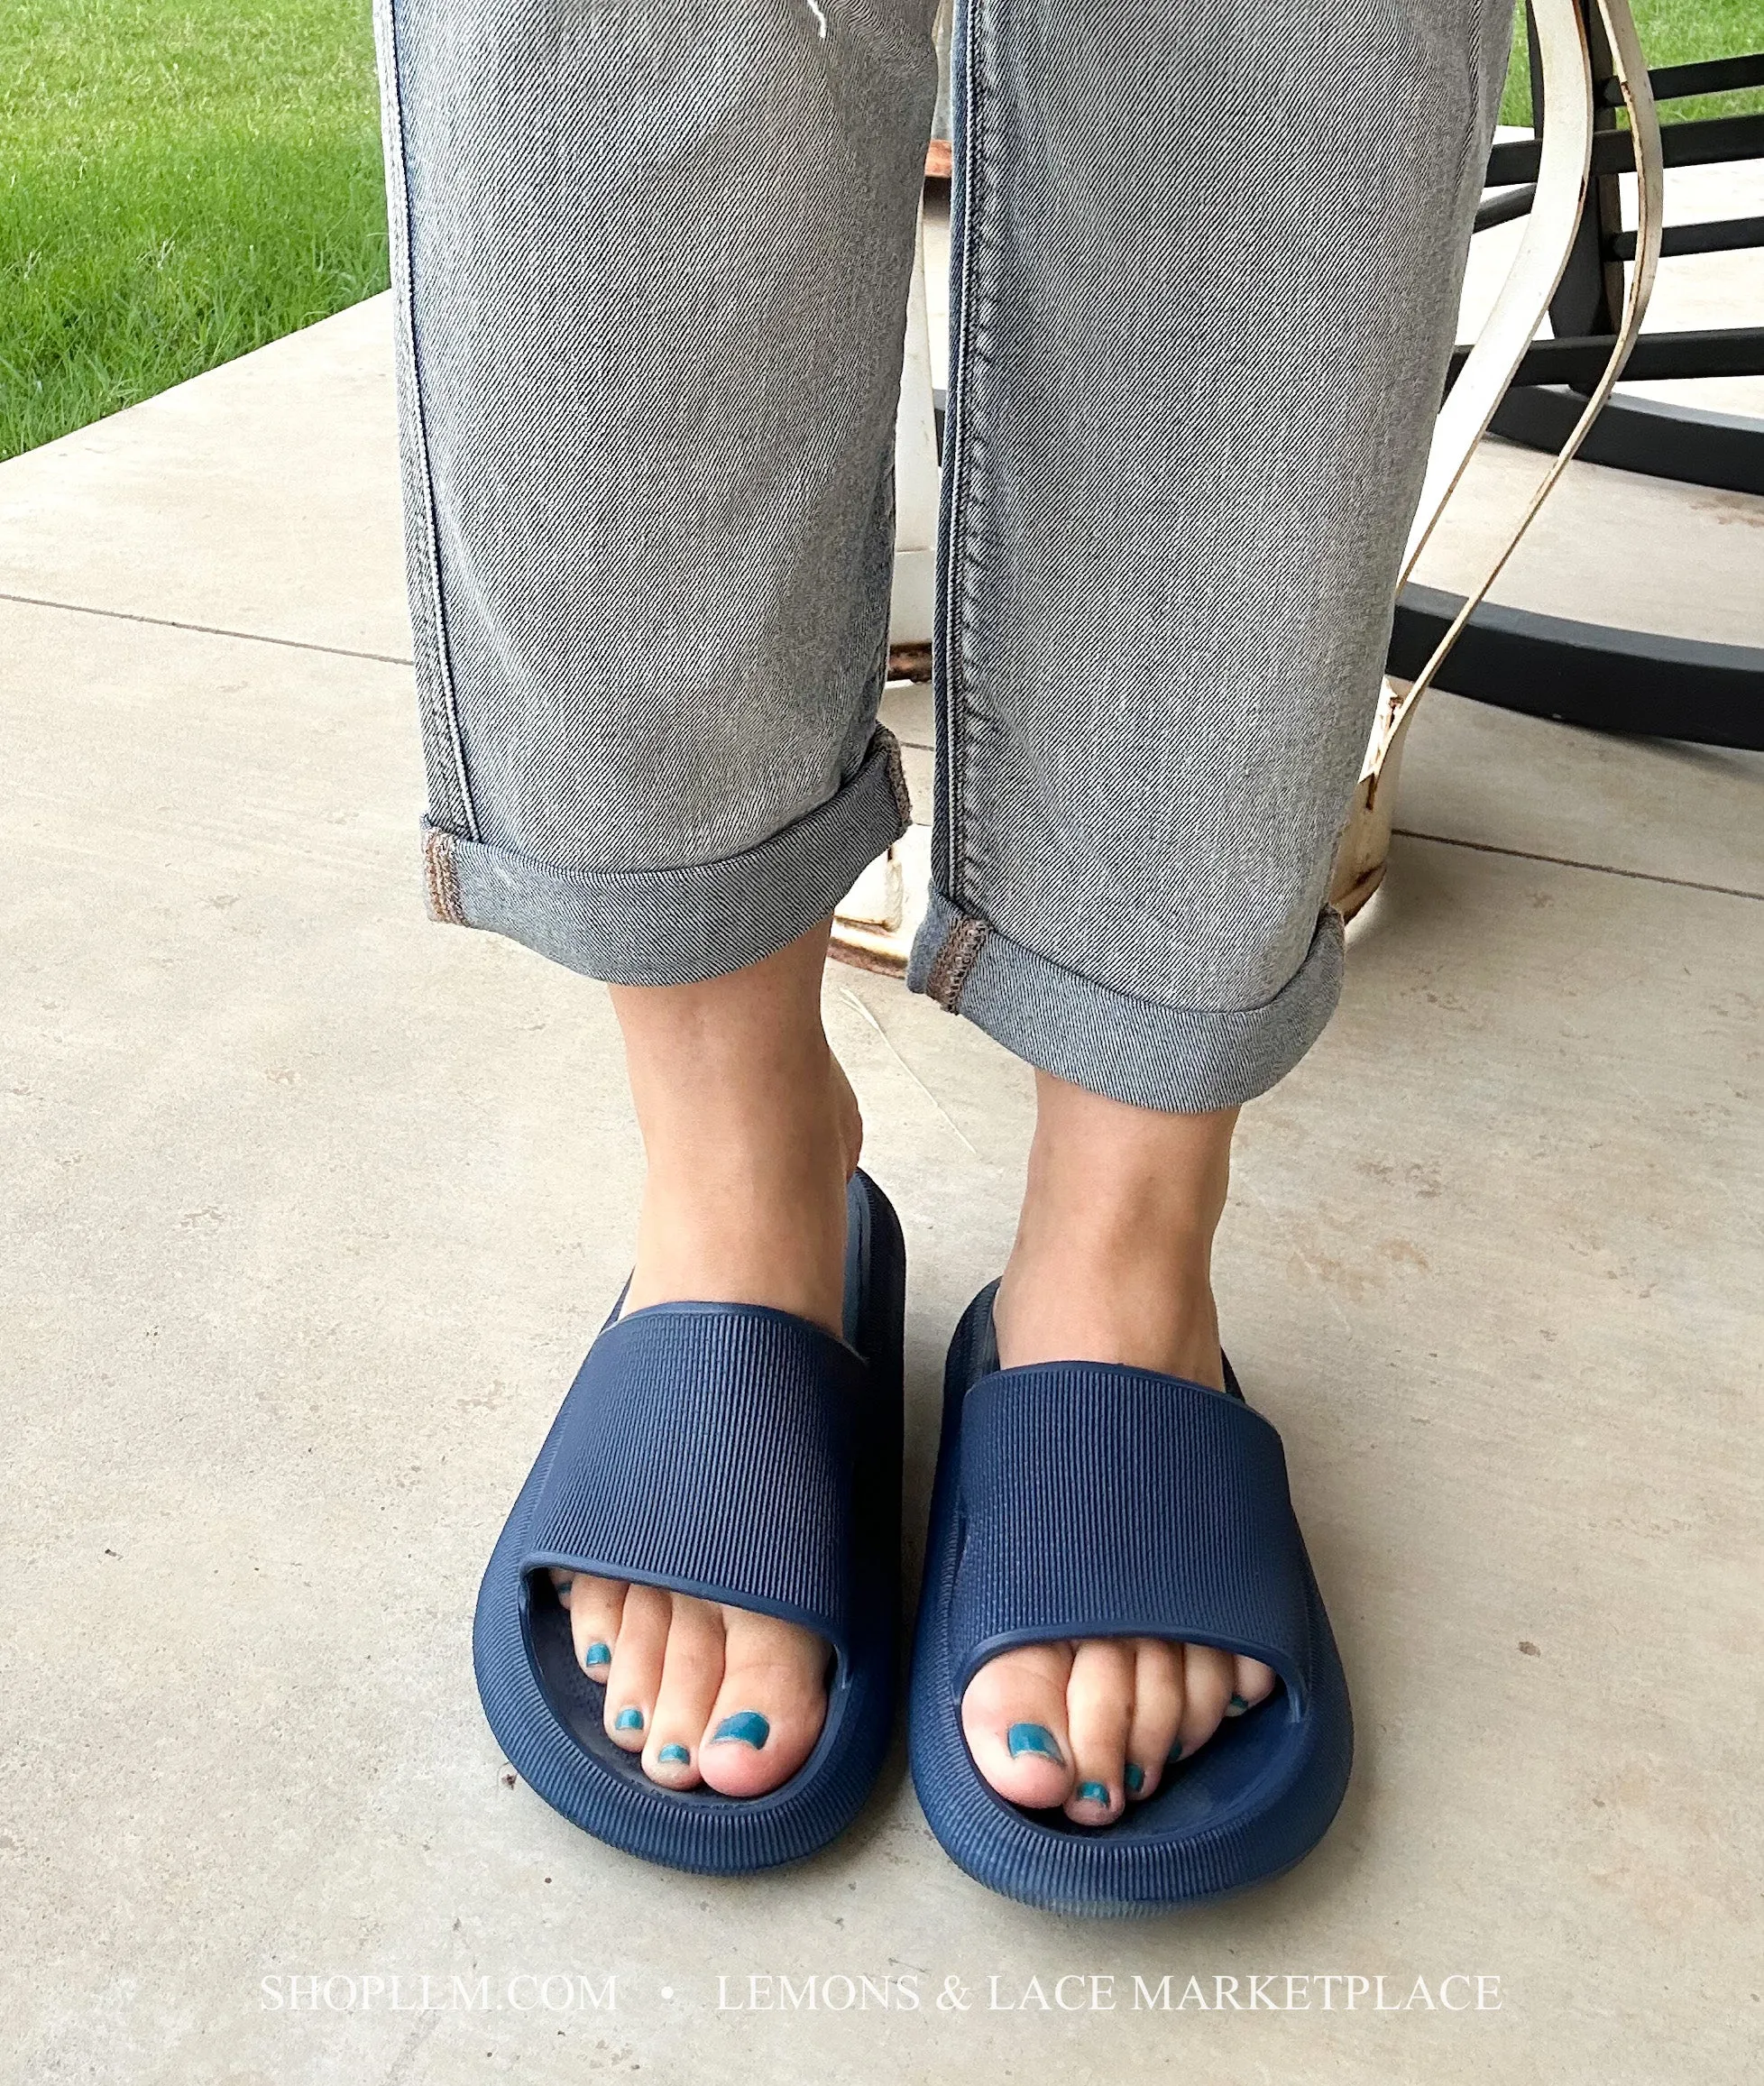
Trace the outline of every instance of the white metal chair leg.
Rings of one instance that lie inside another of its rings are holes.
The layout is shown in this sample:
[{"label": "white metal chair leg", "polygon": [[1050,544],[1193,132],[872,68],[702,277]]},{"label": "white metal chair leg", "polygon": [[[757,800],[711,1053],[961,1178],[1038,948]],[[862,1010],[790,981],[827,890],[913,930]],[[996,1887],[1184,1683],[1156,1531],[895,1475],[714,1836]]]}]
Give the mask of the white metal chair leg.
[{"label": "white metal chair leg", "polygon": [[[923,216],[921,211],[908,301],[902,389],[896,419],[895,461],[896,531],[888,649],[929,648],[933,634],[940,480],[927,302]],[[859,967],[904,975],[913,937],[926,908],[930,878],[929,830],[917,825],[867,868],[835,912],[833,953]]]},{"label": "white metal chair leg", "polygon": [[[1589,181],[1594,116],[1592,66],[1583,21],[1574,0],[1536,0],[1535,15],[1543,74],[1545,120],[1536,193],[1521,248],[1498,299],[1440,414],[1419,508],[1411,529],[1401,577],[1406,582],[1545,316],[1566,264]],[[1663,213],[1663,175],[1658,125],[1648,73],[1627,0],[1596,0],[1630,121],[1637,170],[1637,243],[1619,328],[1607,365],[1568,439],[1548,467],[1496,556],[1413,683],[1386,678],[1356,793],[1339,846],[1329,896],[1349,918],[1382,882],[1389,850],[1402,747],[1413,712],[1456,641],[1583,441],[1614,384],[1641,327],[1658,263]]]},{"label": "white metal chair leg", "polygon": [[923,216],[921,208],[909,290],[901,395],[897,410],[895,449],[896,541],[889,648],[930,643],[933,632],[940,479],[926,284]]}]

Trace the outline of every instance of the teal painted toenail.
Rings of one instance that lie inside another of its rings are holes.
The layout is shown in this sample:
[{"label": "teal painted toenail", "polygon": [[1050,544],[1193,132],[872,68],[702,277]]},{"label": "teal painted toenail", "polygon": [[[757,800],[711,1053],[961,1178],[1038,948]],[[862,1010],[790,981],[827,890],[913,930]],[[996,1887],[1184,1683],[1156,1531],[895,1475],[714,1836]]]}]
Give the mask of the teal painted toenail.
[{"label": "teal painted toenail", "polygon": [[1240,1695],[1234,1693],[1229,1699],[1225,1714],[1228,1716],[1242,1715],[1250,1706],[1246,1699]]},{"label": "teal painted toenail", "polygon": [[1052,1733],[1045,1726],[1031,1723],[1018,1723],[1009,1727],[1006,1738],[1008,1751],[1013,1759],[1025,1753],[1039,1755],[1063,1766],[1063,1755]]},{"label": "teal painted toenail", "polygon": [[1136,1763],[1129,1762],[1125,1767],[1124,1778],[1126,1790],[1130,1794],[1136,1794],[1143,1788],[1145,1778],[1143,1769]]},{"label": "teal painted toenail", "polygon": [[631,1706],[620,1710],[614,1719],[614,1730],[619,1731],[639,1731],[643,1729],[645,1721],[644,1714],[640,1709]]},{"label": "teal painted toenail", "polygon": [[690,1757],[688,1749],[677,1742],[671,1742],[660,1748],[657,1756],[658,1762],[668,1764],[689,1764]]},{"label": "teal painted toenail", "polygon": [[596,1641],[588,1646],[583,1654],[584,1666],[602,1665],[609,1663],[611,1655],[610,1647],[606,1642]]},{"label": "teal painted toenail", "polygon": [[1170,1753],[1167,1757],[1170,1763],[1173,1763],[1180,1760],[1183,1755],[1183,1747],[1179,1739],[1173,1745]]},{"label": "teal painted toenail", "polygon": [[712,1743],[742,1742],[757,1750],[763,1749],[768,1739],[770,1728],[768,1720],[759,1713],[743,1710],[728,1716],[719,1724],[712,1739]]},{"label": "teal painted toenail", "polygon": [[1098,1782],[1088,1781],[1080,1785],[1077,1794],[1080,1800],[1107,1807],[1111,1802],[1110,1793],[1107,1786]]}]

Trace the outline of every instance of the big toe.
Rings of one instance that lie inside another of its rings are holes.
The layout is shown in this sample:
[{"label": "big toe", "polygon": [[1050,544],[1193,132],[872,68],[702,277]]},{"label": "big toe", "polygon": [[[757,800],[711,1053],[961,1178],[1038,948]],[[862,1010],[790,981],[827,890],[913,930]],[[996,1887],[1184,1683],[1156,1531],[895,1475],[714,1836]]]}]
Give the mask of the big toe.
[{"label": "big toe", "polygon": [[729,1797],[753,1797],[778,1787],[801,1768],[813,1749],[825,1719],[828,1649],[820,1638],[806,1629],[733,1607],[724,1607],[724,1673],[698,1747],[698,1770],[705,1784]]},{"label": "big toe", "polygon": [[1062,1806],[1073,1789],[1072,1749],[1068,1725],[1067,1688],[1072,1665],[1072,1648],[1066,1642],[1025,1646],[999,1655],[979,1668],[964,1693],[960,1710],[964,1735],[978,1769],[993,1788],[1007,1800],[1032,1809]]}]

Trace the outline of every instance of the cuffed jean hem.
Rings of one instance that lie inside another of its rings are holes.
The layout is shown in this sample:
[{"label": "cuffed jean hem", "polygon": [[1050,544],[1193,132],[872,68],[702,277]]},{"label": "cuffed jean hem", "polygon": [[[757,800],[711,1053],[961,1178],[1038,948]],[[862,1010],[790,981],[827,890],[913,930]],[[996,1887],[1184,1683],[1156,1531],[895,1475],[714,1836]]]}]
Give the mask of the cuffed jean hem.
[{"label": "cuffed jean hem", "polygon": [[664,985],[703,981],[765,960],[828,917],[865,867],[905,832],[911,807],[896,740],[878,726],[859,768],[834,796],[799,820],[731,858],[675,868],[602,873],[565,872],[506,849],[470,839],[423,822],[425,883],[429,914],[439,921],[500,933],[576,971],[612,984]]},{"label": "cuffed jean hem", "polygon": [[1018,1057],[1092,1092],[1151,1110],[1196,1114],[1241,1105],[1273,1086],[1298,1062],[1322,1032],[1338,999],[1344,964],[1343,924],[1334,908],[1324,909],[1300,968],[1273,998],[1256,1007],[1213,1010],[1172,1006],[1117,990],[1075,973],[992,929],[985,920],[962,913],[933,888],[926,918],[914,943],[907,985],[967,1018]]}]

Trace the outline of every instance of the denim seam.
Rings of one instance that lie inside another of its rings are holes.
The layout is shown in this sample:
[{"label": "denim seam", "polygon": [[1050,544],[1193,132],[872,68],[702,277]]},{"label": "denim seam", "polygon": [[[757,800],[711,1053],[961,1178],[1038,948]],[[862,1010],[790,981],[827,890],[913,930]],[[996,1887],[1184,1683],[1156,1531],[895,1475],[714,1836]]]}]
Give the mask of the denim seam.
[{"label": "denim seam", "polygon": [[969,488],[969,373],[972,359],[978,354],[977,296],[980,240],[979,200],[983,126],[978,53],[982,0],[966,0],[962,12],[961,190],[962,196],[961,253],[963,271],[948,418],[951,474],[949,539],[943,580],[947,594],[958,602],[953,643],[946,643],[944,662],[945,752],[942,780],[946,799],[946,875],[954,900],[964,896],[969,880],[965,813],[967,740],[967,666],[971,622],[971,563],[966,541],[967,508]]},{"label": "denim seam", "polygon": [[[877,730],[887,730],[878,723],[881,698],[887,683],[890,649],[889,618],[883,616],[866,686],[866,706],[871,721],[872,741]],[[897,739],[889,732],[888,778],[903,828],[912,823],[912,804]],[[887,479],[886,528],[891,543],[895,535],[896,512],[895,445],[891,435],[886,468]]]},{"label": "denim seam", "polygon": [[459,925],[467,924],[459,890],[452,835],[442,829],[428,825],[423,832],[425,889],[429,915],[438,923]]},{"label": "denim seam", "polygon": [[911,825],[913,811],[910,791],[905,771],[903,757],[899,744],[890,734],[891,742],[887,750],[888,779],[903,830]]},{"label": "denim seam", "polygon": [[969,247],[970,294],[964,306],[971,337],[960,373],[964,396],[963,459],[968,494],[960,552],[960,758],[951,764],[960,789],[960,815],[951,821],[951,847],[960,887],[958,902],[983,914],[988,905],[987,859],[984,844],[991,797],[987,780],[996,770],[996,720],[985,706],[983,669],[969,676],[969,661],[984,662],[986,617],[979,597],[988,573],[989,491],[996,482],[987,421],[973,395],[988,396],[987,378],[996,366],[994,346],[995,290],[1000,273],[990,197],[990,96],[988,84],[986,0],[969,0],[973,23],[967,98],[974,112],[973,163],[978,174],[965,214],[964,242]]},{"label": "denim seam", "polygon": [[984,919],[967,914],[953,921],[925,980],[925,993],[951,1014],[960,1014],[962,993],[991,928]]},{"label": "denim seam", "polygon": [[387,151],[396,168],[396,179],[387,185],[397,218],[393,232],[401,262],[403,320],[399,345],[410,403],[409,433],[424,497],[411,518],[418,531],[434,625],[434,661],[440,685],[438,706],[433,695],[425,695],[425,707],[438,707],[451,752],[456,801],[444,808],[448,824],[463,823],[470,839],[480,838],[466,767],[450,652],[446,606],[441,569],[436,510],[417,336],[414,238],[404,132],[404,102],[398,0],[382,0],[389,63],[384,67]]}]

